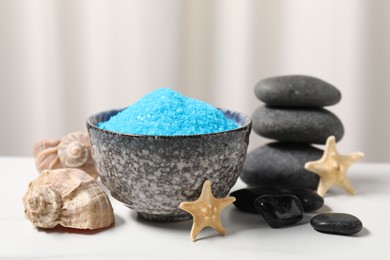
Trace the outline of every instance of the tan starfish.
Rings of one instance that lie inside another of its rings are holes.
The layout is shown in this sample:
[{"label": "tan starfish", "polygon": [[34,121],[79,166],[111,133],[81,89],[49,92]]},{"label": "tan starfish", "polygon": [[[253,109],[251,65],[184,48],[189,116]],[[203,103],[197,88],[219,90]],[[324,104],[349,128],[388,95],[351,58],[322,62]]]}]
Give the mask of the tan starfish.
[{"label": "tan starfish", "polygon": [[326,142],[325,149],[323,155],[319,160],[315,161],[307,162],[304,167],[308,170],[320,176],[319,186],[318,184],[317,192],[320,196],[324,196],[331,186],[336,185],[340,186],[346,191],[351,194],[356,194],[355,190],[347,176],[347,172],[350,166],[356,161],[364,157],[364,154],[361,152],[356,152],[346,155],[341,155],[337,152],[336,147],[336,141],[334,136],[329,136]]},{"label": "tan starfish", "polygon": [[223,208],[235,201],[234,197],[219,198],[215,198],[212,193],[211,188],[211,182],[208,180],[206,180],[203,185],[201,193],[198,199],[192,202],[184,202],[180,203],[179,208],[190,213],[193,217],[193,223],[190,235],[191,240],[194,241],[201,230],[206,227],[211,227],[215,230],[222,235],[226,234],[225,228],[223,226],[220,217],[221,212]]}]

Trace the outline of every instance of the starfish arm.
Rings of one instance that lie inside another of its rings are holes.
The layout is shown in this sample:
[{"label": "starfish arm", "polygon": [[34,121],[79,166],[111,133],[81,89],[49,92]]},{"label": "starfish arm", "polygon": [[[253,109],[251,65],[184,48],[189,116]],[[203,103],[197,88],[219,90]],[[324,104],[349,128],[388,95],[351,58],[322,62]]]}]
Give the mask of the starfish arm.
[{"label": "starfish arm", "polygon": [[315,166],[314,165],[319,163],[318,160],[316,161],[310,161],[305,163],[304,168],[309,171],[312,171],[313,172]]},{"label": "starfish arm", "polygon": [[192,228],[190,234],[190,238],[193,242],[195,241],[197,236],[203,228],[204,228],[208,225],[204,225],[204,223],[199,223],[195,217],[193,223]]},{"label": "starfish arm", "polygon": [[206,180],[203,184],[200,196],[199,196],[198,200],[203,200],[208,199],[212,197],[211,182],[210,180]]},{"label": "starfish arm", "polygon": [[322,177],[319,182],[318,189],[317,187],[317,192],[321,197],[325,197],[324,196],[332,185],[332,183],[330,181],[324,180]]},{"label": "starfish arm", "polygon": [[197,206],[198,206],[196,202],[182,202],[179,204],[179,208],[191,214],[192,216],[193,214],[193,212],[196,211]]},{"label": "starfish arm", "polygon": [[329,136],[327,139],[324,150],[324,153],[321,159],[327,160],[325,159],[327,158],[333,154],[338,154],[336,147],[336,140],[335,136]]},{"label": "starfish arm", "polygon": [[350,165],[364,157],[364,153],[360,152],[354,152],[356,153],[352,153],[345,156],[343,156],[344,160],[349,164],[347,165]]},{"label": "starfish arm", "polygon": [[233,203],[236,199],[235,197],[225,197],[227,198],[223,198],[217,199],[217,200],[220,206],[220,208],[221,210],[227,206]]},{"label": "starfish arm", "polygon": [[355,195],[356,193],[356,192],[352,184],[349,180],[349,179],[345,178],[347,179],[344,179],[342,183],[340,185],[345,191],[352,195]]},{"label": "starfish arm", "polygon": [[305,163],[304,168],[309,171],[312,172],[321,177],[322,176],[324,171],[323,168],[324,162],[323,164],[322,159],[319,159],[321,160],[307,162]]},{"label": "starfish arm", "polygon": [[220,234],[222,235],[226,235],[226,231],[219,217],[218,219],[211,227],[215,230]]}]

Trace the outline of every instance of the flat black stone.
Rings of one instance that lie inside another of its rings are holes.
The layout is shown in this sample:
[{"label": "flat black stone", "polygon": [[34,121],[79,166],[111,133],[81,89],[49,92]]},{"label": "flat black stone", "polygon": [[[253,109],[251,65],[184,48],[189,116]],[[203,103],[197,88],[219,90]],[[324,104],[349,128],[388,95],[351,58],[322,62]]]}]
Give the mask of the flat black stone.
[{"label": "flat black stone", "polygon": [[291,75],[289,76],[283,76],[266,78],[257,83],[255,87],[255,94],[257,98],[268,105],[275,106],[304,107],[320,107],[333,105],[337,103],[341,100],[341,92],[334,86],[320,79],[313,77],[301,75]]},{"label": "flat black stone", "polygon": [[258,134],[264,137],[284,142],[312,143],[317,144],[325,144],[328,137],[332,135],[336,137],[336,141],[340,141],[344,134],[344,128],[342,123],[339,118],[328,110],[319,108],[315,109],[285,108],[272,108],[264,106],[260,106],[252,115],[253,121],[253,130]]},{"label": "flat black stone", "polygon": [[302,220],[303,216],[303,208],[299,200],[296,196],[292,195],[264,195],[256,199],[254,204],[257,211],[263,216],[266,221],[272,228],[277,228],[292,225]]},{"label": "flat black stone", "polygon": [[275,142],[260,147],[248,153],[243,168],[240,178],[250,186],[273,188],[281,187],[292,188],[317,190],[319,179],[318,175],[306,170],[303,166],[306,162],[320,159],[324,151],[306,144],[288,143],[281,143]]},{"label": "flat black stone", "polygon": [[325,214],[320,214],[313,217],[310,222],[314,229],[320,232],[336,234],[345,235],[352,235],[361,231],[363,226],[361,221],[356,217],[352,215],[343,213],[323,213]]}]

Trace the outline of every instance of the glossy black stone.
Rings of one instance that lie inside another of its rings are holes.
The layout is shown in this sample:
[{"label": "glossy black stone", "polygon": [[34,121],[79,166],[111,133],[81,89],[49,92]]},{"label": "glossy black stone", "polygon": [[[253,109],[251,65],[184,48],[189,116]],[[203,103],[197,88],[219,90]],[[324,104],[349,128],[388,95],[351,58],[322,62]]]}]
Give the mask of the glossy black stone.
[{"label": "glossy black stone", "polygon": [[316,191],[305,189],[282,189],[280,190],[272,188],[265,188],[260,187],[256,188],[247,188],[234,191],[229,195],[236,198],[234,205],[240,210],[245,212],[254,213],[258,213],[254,205],[255,200],[260,197],[264,195],[283,195],[281,194],[290,195],[295,195],[300,201],[305,212],[311,212],[316,210],[320,208],[324,205],[324,199],[315,192]]},{"label": "glossy black stone", "polygon": [[323,213],[325,214],[320,214],[313,217],[310,222],[313,228],[318,231],[326,233],[338,234],[343,235],[352,235],[362,230],[363,225],[361,221],[356,217],[352,215],[343,213]]},{"label": "glossy black stone", "polygon": [[312,190],[306,189],[285,189],[281,190],[281,193],[288,194],[292,194],[296,196],[297,196],[301,203],[305,212],[311,212],[320,209],[324,204],[324,199],[316,192]]},{"label": "glossy black stone", "polygon": [[333,105],[339,102],[341,98],[341,92],[334,86],[320,79],[314,77],[303,75],[289,75],[285,76],[282,76],[266,78],[257,83],[255,87],[255,94],[257,98],[268,105],[290,107],[320,107]]},{"label": "glossy black stone", "polygon": [[236,198],[234,205],[240,210],[246,212],[254,213],[258,213],[254,205],[255,200],[261,196],[266,195],[276,195],[280,193],[277,190],[269,188],[251,188],[247,189],[241,189],[233,192],[229,195]]},{"label": "glossy black stone", "polygon": [[263,216],[266,221],[272,228],[277,228],[292,225],[302,220],[303,216],[303,208],[300,201],[296,196],[292,195],[264,195],[256,199],[254,204],[257,211]]},{"label": "glossy black stone", "polygon": [[306,144],[288,143],[271,143],[260,147],[248,153],[240,177],[244,182],[251,186],[262,187],[285,187],[301,189],[309,189],[316,190],[318,186],[319,176],[309,171],[304,168],[305,163],[309,161],[314,161],[320,159],[324,151]]}]

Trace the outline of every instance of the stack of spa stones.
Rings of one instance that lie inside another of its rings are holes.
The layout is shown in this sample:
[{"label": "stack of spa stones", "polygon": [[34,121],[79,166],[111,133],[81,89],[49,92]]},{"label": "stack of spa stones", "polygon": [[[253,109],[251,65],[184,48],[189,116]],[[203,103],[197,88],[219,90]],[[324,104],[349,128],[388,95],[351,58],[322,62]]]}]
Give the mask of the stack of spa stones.
[{"label": "stack of spa stones", "polygon": [[345,132],[342,123],[338,117],[322,107],[337,104],[342,97],[340,91],[329,83],[314,77],[298,75],[267,78],[260,81],[255,87],[255,93],[258,99],[264,102],[265,106],[260,106],[253,114],[253,129],[259,136],[277,140],[277,142],[273,142],[260,147],[249,153],[243,168],[241,179],[250,186],[298,188],[316,190],[318,185],[319,179],[318,175],[305,170],[304,166],[306,162],[317,160],[322,156],[323,151],[310,145],[313,144],[325,144],[328,137],[332,135],[339,141]]},{"label": "stack of spa stones", "polygon": [[259,107],[253,114],[253,130],[261,136],[277,140],[258,148],[248,154],[240,177],[250,187],[230,193],[236,198],[235,205],[240,210],[253,213],[259,213],[271,227],[275,228],[295,224],[303,218],[303,213],[317,210],[323,206],[325,200],[315,192],[319,182],[319,176],[306,170],[304,166],[306,162],[319,160],[324,152],[310,144],[325,144],[328,137],[334,135],[338,141],[342,138],[344,131],[343,126],[338,117],[322,107],[333,105],[339,102],[341,98],[341,94],[339,90],[328,83],[313,77],[297,75],[295,76],[284,76],[268,78],[261,81],[255,86],[255,93],[259,100],[263,101],[265,105]]}]

